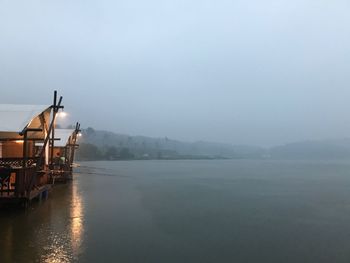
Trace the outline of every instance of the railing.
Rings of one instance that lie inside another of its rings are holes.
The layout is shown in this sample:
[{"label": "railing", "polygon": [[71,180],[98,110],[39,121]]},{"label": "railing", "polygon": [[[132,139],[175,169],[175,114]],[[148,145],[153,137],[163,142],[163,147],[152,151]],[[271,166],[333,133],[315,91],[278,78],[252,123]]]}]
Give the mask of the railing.
[{"label": "railing", "polygon": [[9,195],[14,191],[12,188],[11,174],[11,170],[10,168],[0,167],[0,194],[7,193],[7,195]]},{"label": "railing", "polygon": [[29,158],[26,163],[28,167],[24,168],[22,167],[23,163],[23,159],[19,158],[0,158],[0,197],[7,196],[20,197],[24,197],[29,196],[31,191],[40,186],[44,184],[47,184],[48,180],[47,178],[43,178],[42,173],[39,168],[35,166],[38,160],[37,158]]},{"label": "railing", "polygon": [[34,186],[38,186],[38,176],[37,172],[36,167],[28,167],[24,169],[22,168],[16,171],[16,178],[15,191],[14,191],[16,196],[22,197],[29,193],[33,190]]},{"label": "railing", "polygon": [[49,166],[51,179],[50,183],[54,184],[58,182],[65,182],[71,179],[72,177],[72,170],[69,164],[68,163],[64,163],[62,164],[56,164]]},{"label": "railing", "polygon": [[[0,167],[22,167],[23,163],[23,158],[0,158]],[[38,162],[38,158],[28,158],[26,162],[26,166],[29,167]]]}]

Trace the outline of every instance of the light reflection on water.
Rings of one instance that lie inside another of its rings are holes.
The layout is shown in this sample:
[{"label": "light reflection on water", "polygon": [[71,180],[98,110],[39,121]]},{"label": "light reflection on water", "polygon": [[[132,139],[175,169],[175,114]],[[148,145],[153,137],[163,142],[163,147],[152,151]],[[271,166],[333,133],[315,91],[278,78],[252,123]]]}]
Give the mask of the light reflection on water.
[{"label": "light reflection on water", "polygon": [[12,253],[11,245],[13,242],[13,231],[12,226],[10,226],[5,229],[3,239],[4,237],[4,242],[1,242],[1,246],[3,249],[2,254],[1,252],[1,257],[4,262],[10,262],[11,260],[11,251]]},{"label": "light reflection on water", "polygon": [[93,162],[85,164],[86,169],[79,168],[79,173],[71,184],[55,186],[48,200],[34,206],[27,211],[0,212],[0,262],[165,262],[169,263],[188,262],[265,262],[274,263],[311,262],[326,263],[331,262],[348,263],[350,258],[350,200],[350,162],[337,163],[244,161],[154,161],[122,162]]},{"label": "light reflection on water", "polygon": [[50,263],[61,262],[77,262],[82,252],[82,248],[84,232],[84,203],[79,187],[79,183],[74,181],[65,185],[56,185],[50,193],[50,199],[35,203],[27,211],[21,210],[0,210],[0,262],[45,262]]},{"label": "light reflection on water", "polygon": [[79,255],[81,251],[82,240],[84,231],[84,227],[83,222],[84,214],[82,200],[81,196],[77,189],[76,185],[73,185],[72,192],[71,216],[71,243],[74,256],[75,255]]},{"label": "light reflection on water", "polygon": [[[68,225],[56,224],[62,222],[59,219],[55,224],[51,225],[53,231],[50,232],[48,237],[50,245],[44,247],[44,253],[42,253],[41,260],[42,262],[51,263],[61,263],[76,261],[78,260],[78,258],[82,251],[81,247],[84,230],[84,213],[83,206],[82,197],[79,191],[76,183],[73,183],[71,187],[70,204],[68,212],[69,216],[67,217]],[[60,226],[64,228],[61,232]]]}]

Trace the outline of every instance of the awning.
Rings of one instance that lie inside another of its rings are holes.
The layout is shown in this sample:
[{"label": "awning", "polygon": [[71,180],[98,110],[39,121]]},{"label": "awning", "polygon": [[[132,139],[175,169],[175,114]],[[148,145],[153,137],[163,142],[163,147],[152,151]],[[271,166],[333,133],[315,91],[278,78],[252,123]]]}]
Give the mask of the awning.
[{"label": "awning", "polygon": [[[43,128],[42,122],[39,117],[43,112],[43,116],[47,125],[49,125],[50,117],[51,106],[47,105],[26,105],[4,104],[0,104],[0,139],[5,139],[22,138],[19,134],[21,132],[27,127],[30,128]],[[32,132],[28,133],[28,137],[42,139],[44,138],[44,131],[40,132]]]},{"label": "awning", "polygon": [[55,138],[59,139],[61,140],[55,140],[54,142],[54,146],[57,147],[64,147],[69,143],[69,139],[72,134],[73,134],[75,130],[73,129],[55,129]]},{"label": "awning", "polygon": [[[75,130],[71,129],[55,129],[55,136],[54,147],[65,147],[70,141],[70,139]],[[43,143],[39,142],[35,143],[35,146],[43,146]]]}]

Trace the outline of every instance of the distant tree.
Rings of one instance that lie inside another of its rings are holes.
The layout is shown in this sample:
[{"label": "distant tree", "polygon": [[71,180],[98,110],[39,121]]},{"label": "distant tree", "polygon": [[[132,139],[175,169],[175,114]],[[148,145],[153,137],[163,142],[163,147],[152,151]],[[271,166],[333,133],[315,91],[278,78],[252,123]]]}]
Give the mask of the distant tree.
[{"label": "distant tree", "polygon": [[102,156],[101,152],[98,147],[92,144],[86,143],[81,143],[77,151],[77,159],[82,160],[98,160],[102,158]]},{"label": "distant tree", "polygon": [[110,135],[107,133],[106,132],[103,136],[103,140],[102,138],[103,142],[104,143],[105,143],[109,141],[110,139]]},{"label": "distant tree", "polygon": [[157,149],[161,148],[160,147],[160,143],[158,139],[154,142],[154,147]]},{"label": "distant tree", "polygon": [[133,139],[131,136],[130,136],[129,135],[127,141],[129,147],[132,143]]},{"label": "distant tree", "polygon": [[108,147],[106,152],[105,154],[105,158],[110,160],[114,160],[118,158],[119,156],[117,148],[113,146],[109,147]]},{"label": "distant tree", "polygon": [[122,148],[120,152],[120,158],[123,159],[130,159],[134,158],[134,155],[131,153],[130,152],[129,148]]},{"label": "distant tree", "polygon": [[86,129],[86,134],[89,136],[91,136],[95,134],[95,130],[93,128],[89,127]]}]

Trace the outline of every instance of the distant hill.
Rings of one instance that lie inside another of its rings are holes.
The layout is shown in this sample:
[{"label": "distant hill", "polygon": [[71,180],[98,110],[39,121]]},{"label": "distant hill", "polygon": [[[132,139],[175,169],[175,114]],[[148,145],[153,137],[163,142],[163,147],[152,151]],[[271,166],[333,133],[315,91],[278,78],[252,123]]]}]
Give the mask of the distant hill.
[{"label": "distant hill", "polygon": [[346,137],[346,139],[314,141],[307,141],[301,142],[291,143],[281,146],[274,147],[269,150],[270,158],[277,159],[310,159],[321,160],[344,159],[350,159],[350,139]]},{"label": "distant hill", "polygon": [[170,139],[166,137],[162,138],[155,138],[143,136],[133,136],[106,131],[88,128],[82,130],[82,136],[79,142],[80,148],[77,154],[77,158],[81,160],[85,160],[108,159],[112,160],[125,159],[280,159],[303,160],[322,160],[345,159],[350,159],[350,138],[342,139],[297,142],[269,148],[268,149],[256,146],[242,145],[235,145],[220,143],[200,141],[194,142],[186,142]]},{"label": "distant hill", "polygon": [[[194,142],[184,142],[171,139],[166,137],[162,138],[156,138],[141,136],[131,136],[123,134],[119,134],[107,131],[97,130],[90,128],[82,130],[82,135],[80,142],[82,148],[78,152],[78,158],[83,159],[159,159],[201,159],[224,158],[262,158],[266,151],[261,147],[241,145],[234,145],[219,143],[206,142],[202,141]],[[90,156],[93,151],[97,151],[95,156]],[[84,153],[85,150],[89,152]]]}]

